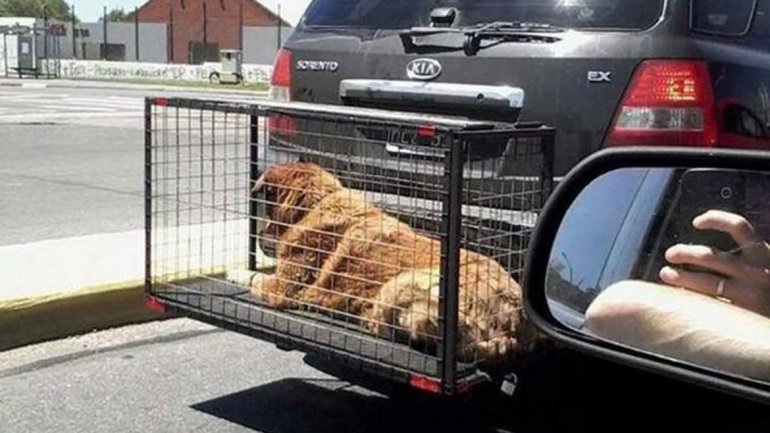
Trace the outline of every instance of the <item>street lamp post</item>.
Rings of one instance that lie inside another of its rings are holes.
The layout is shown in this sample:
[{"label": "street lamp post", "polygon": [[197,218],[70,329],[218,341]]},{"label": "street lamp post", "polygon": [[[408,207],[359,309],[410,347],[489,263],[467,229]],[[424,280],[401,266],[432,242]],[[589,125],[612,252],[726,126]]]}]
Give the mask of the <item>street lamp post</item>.
[{"label": "street lamp post", "polygon": [[139,26],[139,11],[138,7],[135,7],[134,13],[135,23],[134,29],[135,37],[135,61],[140,62],[140,49]]},{"label": "street lamp post", "polygon": [[207,6],[205,2],[203,2],[203,61],[204,63],[208,61],[208,25]]},{"label": "street lamp post", "polygon": [[277,35],[277,49],[280,50],[282,46],[282,23],[281,4],[282,3],[278,2],[277,9],[278,14]]},{"label": "street lamp post", "polygon": [[72,40],[72,53],[73,59],[77,59],[77,34],[76,25],[75,8],[74,3],[71,7],[71,18]]},{"label": "street lamp post", "polygon": [[8,60],[8,48],[7,37],[7,33],[3,32],[3,47],[5,76],[7,79],[9,75]]},{"label": "street lamp post", "polygon": [[50,80],[49,66],[48,62],[49,54],[48,38],[49,32],[49,25],[48,10],[47,5],[43,5],[43,47],[44,51],[43,55],[46,72],[46,78]]},{"label": "street lamp post", "polygon": [[107,8],[108,7],[104,6],[103,11],[103,45],[102,60],[107,60],[108,42],[108,33],[107,35],[108,30],[107,19]]}]

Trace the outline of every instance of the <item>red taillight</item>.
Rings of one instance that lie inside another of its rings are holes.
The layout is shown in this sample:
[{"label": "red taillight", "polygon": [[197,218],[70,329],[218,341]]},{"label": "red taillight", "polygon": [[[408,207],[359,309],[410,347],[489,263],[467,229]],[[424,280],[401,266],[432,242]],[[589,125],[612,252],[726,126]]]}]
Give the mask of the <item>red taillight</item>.
[{"label": "red taillight", "polygon": [[[292,68],[292,59],[291,52],[282,48],[278,53],[275,61],[269,94],[269,99],[276,101],[291,101]],[[270,115],[268,119],[268,129],[270,133],[283,138],[290,138],[296,135],[296,121],[290,117],[282,115]]]},{"label": "red taillight", "polygon": [[155,297],[151,296],[145,296],[144,301],[144,306],[150,310],[155,312],[162,313],[166,313],[166,307],[160,300]]},{"label": "red taillight", "polygon": [[637,70],[619,108],[607,138],[607,146],[648,145],[696,146],[713,147],[717,145],[718,137],[718,126],[714,98],[709,71],[705,63],[698,61],[670,60],[650,60],[642,63]]},{"label": "red taillight", "polygon": [[282,48],[278,53],[274,65],[273,73],[271,78],[270,99],[277,100],[286,101],[290,100],[290,91],[292,80],[292,59],[291,52]]}]

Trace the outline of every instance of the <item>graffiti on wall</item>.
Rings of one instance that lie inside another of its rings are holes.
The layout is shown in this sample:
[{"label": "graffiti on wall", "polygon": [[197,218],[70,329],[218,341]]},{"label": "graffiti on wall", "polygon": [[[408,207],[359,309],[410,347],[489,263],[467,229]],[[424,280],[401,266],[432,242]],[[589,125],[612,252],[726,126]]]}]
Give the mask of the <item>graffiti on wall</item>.
[{"label": "graffiti on wall", "polygon": [[[220,65],[216,63],[209,63],[201,65],[192,65],[124,62],[69,60],[60,60],[58,65],[62,78],[122,79],[176,80],[191,81],[207,81],[211,73],[220,69]],[[251,83],[265,83],[269,82],[273,67],[269,65],[243,65],[243,72],[245,81]]]}]

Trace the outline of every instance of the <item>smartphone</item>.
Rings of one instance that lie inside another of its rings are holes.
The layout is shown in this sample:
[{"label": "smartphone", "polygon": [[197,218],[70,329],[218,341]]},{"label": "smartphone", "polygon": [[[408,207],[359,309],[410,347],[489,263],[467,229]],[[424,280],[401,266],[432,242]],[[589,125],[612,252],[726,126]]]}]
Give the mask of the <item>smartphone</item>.
[{"label": "smartphone", "polygon": [[720,231],[712,230],[699,230],[693,227],[692,223],[695,218],[710,210],[720,210],[741,215],[745,212],[746,188],[745,172],[738,170],[704,169],[691,169],[683,172],[678,181],[677,189],[670,210],[670,229],[668,237],[672,245],[679,243],[686,244],[704,245],[726,252],[738,252],[738,246],[734,239],[728,234]]},{"label": "smartphone", "polygon": [[[705,231],[695,229],[692,224],[693,219],[709,210],[719,210],[744,215],[746,203],[746,178],[744,172],[735,170],[711,169],[700,169],[675,170],[665,198],[660,205],[660,218],[657,223],[660,228],[654,237],[649,240],[651,254],[645,256],[642,266],[641,278],[656,281],[661,268],[670,265],[665,258],[665,252],[671,247],[677,244],[703,245],[727,252],[738,251],[738,245],[732,237],[725,233],[711,230]],[[703,272],[705,270],[694,266],[680,266],[681,269]]]}]

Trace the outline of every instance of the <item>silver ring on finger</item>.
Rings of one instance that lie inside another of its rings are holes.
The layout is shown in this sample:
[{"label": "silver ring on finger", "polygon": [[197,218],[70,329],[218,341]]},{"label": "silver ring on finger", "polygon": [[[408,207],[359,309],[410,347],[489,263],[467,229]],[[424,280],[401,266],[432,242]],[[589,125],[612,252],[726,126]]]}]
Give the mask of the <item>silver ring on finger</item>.
[{"label": "silver ring on finger", "polygon": [[716,293],[716,299],[726,303],[732,303],[732,300],[724,296],[726,284],[726,280],[725,278],[721,278],[718,283]]}]

